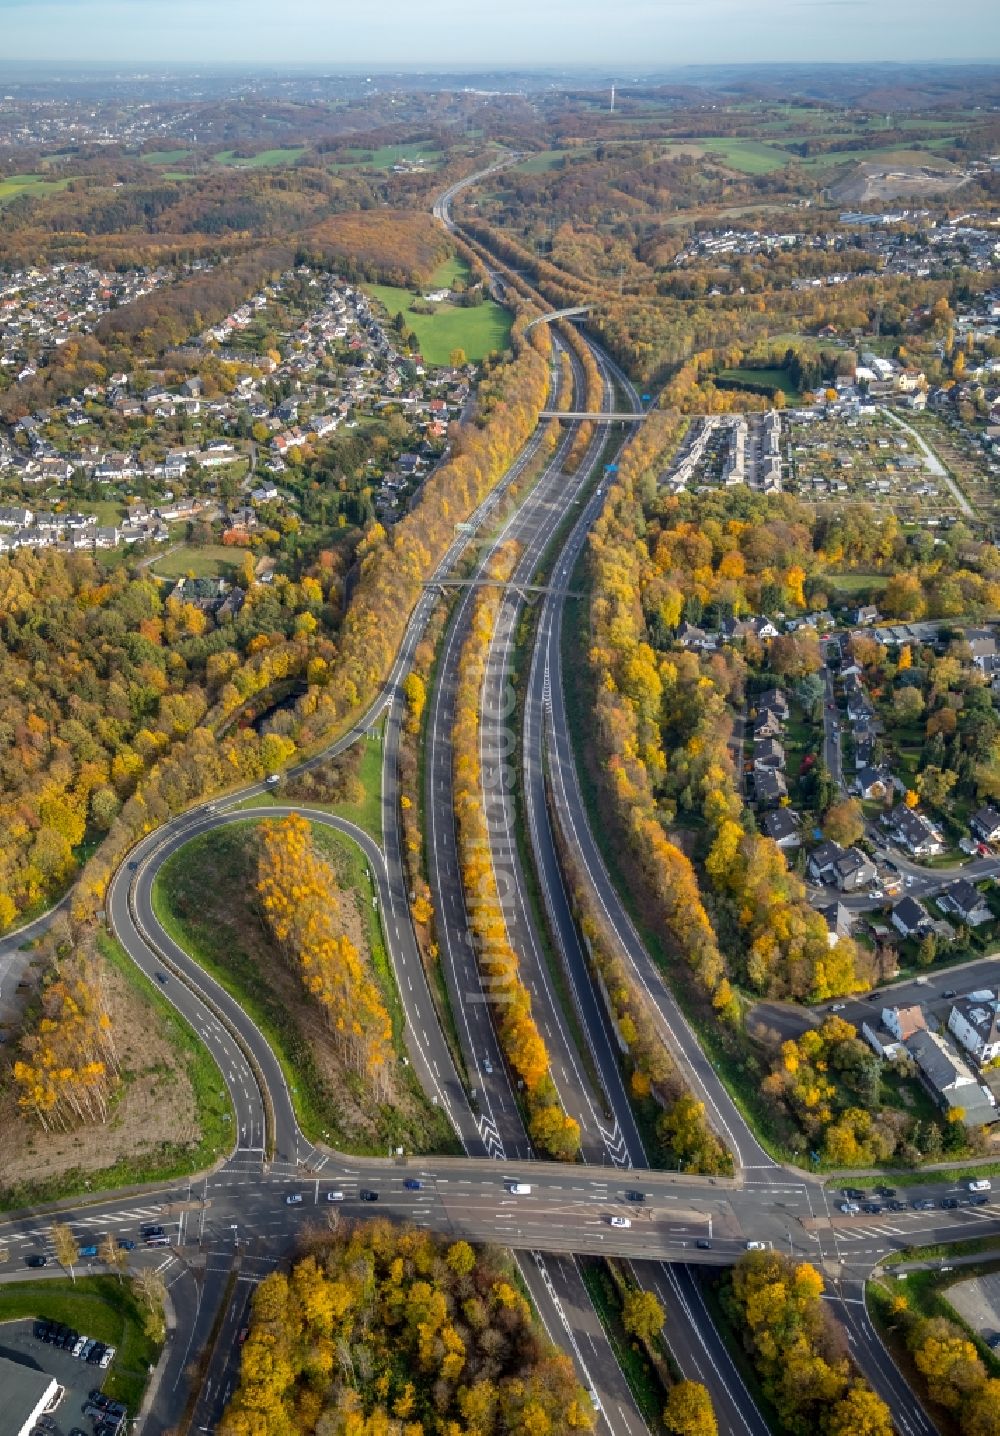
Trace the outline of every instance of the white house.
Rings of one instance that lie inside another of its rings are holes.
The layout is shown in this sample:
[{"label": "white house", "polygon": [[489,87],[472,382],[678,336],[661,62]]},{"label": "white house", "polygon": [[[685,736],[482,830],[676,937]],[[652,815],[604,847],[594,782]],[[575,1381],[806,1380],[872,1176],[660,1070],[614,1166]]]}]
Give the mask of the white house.
[{"label": "white house", "polygon": [[983,994],[975,994],[954,1004],[949,1015],[947,1026],[961,1044],[974,1058],[979,1065],[985,1065],[1000,1057],[1000,997],[991,993],[985,1000],[979,1000]]}]

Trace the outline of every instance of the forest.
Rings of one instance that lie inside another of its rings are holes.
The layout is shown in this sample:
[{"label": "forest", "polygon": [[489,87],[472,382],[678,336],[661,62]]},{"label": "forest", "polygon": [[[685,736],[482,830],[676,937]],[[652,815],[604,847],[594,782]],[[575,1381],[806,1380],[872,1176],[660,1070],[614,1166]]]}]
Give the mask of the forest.
[{"label": "forest", "polygon": [[540,1329],[507,1258],[491,1250],[475,1250],[463,1240],[451,1243],[430,1233],[375,1220],[340,1224],[332,1235],[316,1230],[289,1275],[275,1271],[263,1279],[254,1296],[251,1327],[242,1351],[240,1380],[218,1429],[225,1436],[425,1436],[465,1431],[478,1436],[559,1436],[594,1429],[594,1410],[576,1380],[571,1359],[556,1350]]}]

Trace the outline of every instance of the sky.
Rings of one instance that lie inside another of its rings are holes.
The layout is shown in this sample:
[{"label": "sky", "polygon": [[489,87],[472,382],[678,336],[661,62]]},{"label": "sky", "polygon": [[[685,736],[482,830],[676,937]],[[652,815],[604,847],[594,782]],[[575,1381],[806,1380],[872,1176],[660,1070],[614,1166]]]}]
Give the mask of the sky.
[{"label": "sky", "polygon": [[486,69],[502,66],[599,66],[628,73],[675,64],[777,61],[918,61],[1000,59],[1000,3],[996,0],[963,0],[958,24],[955,9],[939,0],[0,0],[0,61],[154,63],[339,66],[458,65]]}]

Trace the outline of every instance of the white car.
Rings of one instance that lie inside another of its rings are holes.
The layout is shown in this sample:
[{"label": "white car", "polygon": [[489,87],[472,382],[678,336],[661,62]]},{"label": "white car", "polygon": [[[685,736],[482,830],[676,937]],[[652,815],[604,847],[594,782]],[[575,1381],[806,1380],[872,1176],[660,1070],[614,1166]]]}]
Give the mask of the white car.
[{"label": "white car", "polygon": [[492,1064],[489,1058],[484,1056],[482,1066],[483,1072],[487,1075],[492,1075],[493,1071]]},{"label": "white car", "polygon": [[747,1241],[746,1246],[746,1251],[757,1251],[766,1250],[766,1244],[761,1241]]},{"label": "white car", "polygon": [[338,1189],[327,1191],[326,1198],[327,1202],[340,1202],[344,1201],[344,1192]]},{"label": "white car", "polygon": [[100,1360],[99,1365],[100,1369],[107,1369],[110,1365],[116,1353],[116,1348],[112,1346],[107,1347]]},{"label": "white car", "polygon": [[301,1193],[293,1193],[286,1195],[285,1202],[288,1205],[292,1205],[301,1204],[303,1201],[303,1197]]},{"label": "white car", "polygon": [[72,1348],[71,1355],[75,1357],[79,1357],[89,1339],[86,1335],[81,1335],[77,1340]]},{"label": "white car", "polygon": [[839,1209],[843,1214],[852,1216],[859,1214],[860,1208],[856,1203],[848,1201],[839,1204]]},{"label": "white car", "polygon": [[630,1228],[632,1224],[631,1219],[621,1216],[611,1216],[608,1221],[612,1227],[619,1228]]}]

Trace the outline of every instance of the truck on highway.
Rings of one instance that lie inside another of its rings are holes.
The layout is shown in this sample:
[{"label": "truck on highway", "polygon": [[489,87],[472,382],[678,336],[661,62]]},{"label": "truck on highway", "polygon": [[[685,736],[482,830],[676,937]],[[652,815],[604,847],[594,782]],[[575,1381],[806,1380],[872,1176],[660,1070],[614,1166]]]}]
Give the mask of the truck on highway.
[{"label": "truck on highway", "polygon": [[971,1180],[967,1183],[969,1192],[987,1192],[992,1190],[992,1185],[989,1179],[984,1178]]}]

